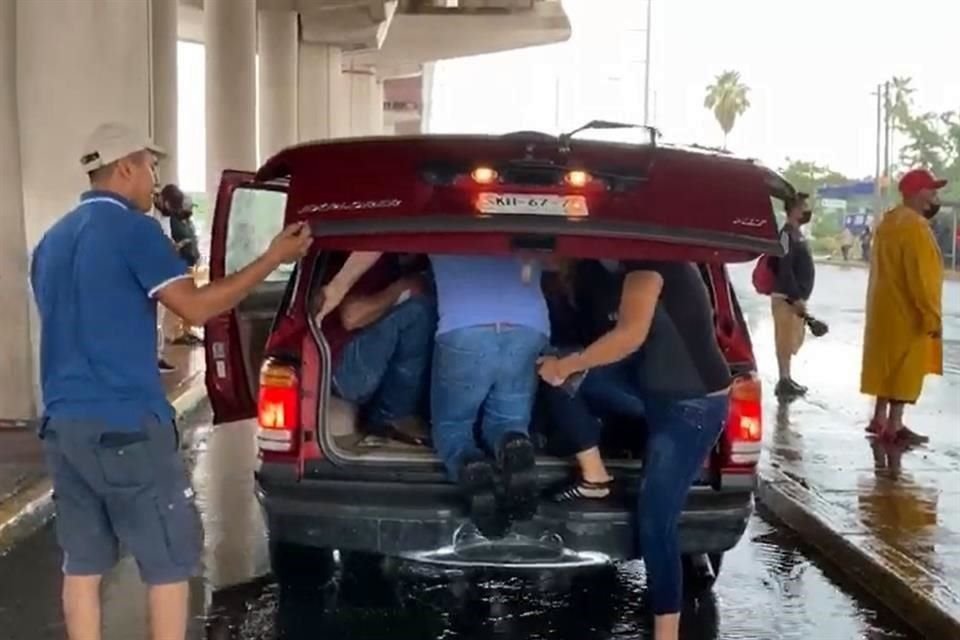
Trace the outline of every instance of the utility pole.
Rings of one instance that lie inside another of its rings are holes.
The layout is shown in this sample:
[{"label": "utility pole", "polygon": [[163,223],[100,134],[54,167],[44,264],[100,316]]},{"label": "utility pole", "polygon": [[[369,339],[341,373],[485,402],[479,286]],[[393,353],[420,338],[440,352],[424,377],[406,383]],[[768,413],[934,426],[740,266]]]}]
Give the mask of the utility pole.
[{"label": "utility pole", "polygon": [[958,215],[960,215],[960,209],[957,207],[953,207],[952,211],[953,215],[952,234],[952,269],[956,272],[958,265],[958,258],[957,254],[958,250],[958,244],[960,244],[960,238],[958,238]]},{"label": "utility pole", "polygon": [[650,109],[650,96],[651,40],[651,34],[652,0],[647,0],[646,23],[646,40],[645,45],[646,51],[644,64],[645,68],[644,83],[644,125],[651,126]]},{"label": "utility pole", "polygon": [[883,193],[882,191],[884,208],[888,205],[889,197],[890,171],[890,144],[891,122],[890,95],[890,83],[888,80],[884,85],[884,140]]},{"label": "utility pole", "polygon": [[874,212],[875,220],[879,220],[882,208],[881,199],[881,138],[882,116],[882,86],[878,84],[876,94],[876,149],[875,158],[876,162],[875,173],[874,198]]}]

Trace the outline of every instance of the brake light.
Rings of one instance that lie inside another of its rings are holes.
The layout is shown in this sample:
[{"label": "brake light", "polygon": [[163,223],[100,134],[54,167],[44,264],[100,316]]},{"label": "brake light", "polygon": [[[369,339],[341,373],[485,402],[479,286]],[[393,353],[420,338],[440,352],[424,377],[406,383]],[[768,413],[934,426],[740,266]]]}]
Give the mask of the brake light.
[{"label": "brake light", "polygon": [[258,401],[258,442],[262,450],[288,452],[293,451],[296,445],[295,437],[299,430],[300,423],[299,408],[300,404],[299,379],[296,371],[292,366],[280,364],[268,359],[261,368]]},{"label": "brake light", "polygon": [[585,171],[579,170],[572,170],[567,173],[564,178],[565,182],[570,186],[577,188],[585,187],[592,180],[592,176]]},{"label": "brake light", "polygon": [[496,181],[498,177],[498,173],[493,169],[489,167],[484,167],[480,166],[473,170],[471,174],[473,180],[479,184],[488,185]]},{"label": "brake light", "polygon": [[731,388],[730,395],[730,406],[727,427],[727,434],[729,445],[729,464],[743,466],[754,466],[759,462],[762,446],[762,392],[760,380],[755,375],[736,378]]}]

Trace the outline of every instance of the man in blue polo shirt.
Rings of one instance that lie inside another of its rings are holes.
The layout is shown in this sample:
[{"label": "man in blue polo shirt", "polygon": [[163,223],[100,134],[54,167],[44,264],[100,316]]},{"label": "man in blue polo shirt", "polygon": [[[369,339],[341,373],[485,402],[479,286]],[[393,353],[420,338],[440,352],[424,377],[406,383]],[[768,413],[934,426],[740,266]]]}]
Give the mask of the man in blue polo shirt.
[{"label": "man in blue polo shirt", "polygon": [[156,182],[155,165],[160,149],[131,129],[118,123],[97,127],[86,143],[81,161],[93,188],[82,196],[80,203],[47,231],[32,255],[31,281],[41,321],[41,378],[45,411],[41,433],[56,498],[58,539],[64,553],[63,597],[68,634],[71,639],[100,639],[100,578],[116,564],[120,544],[131,552],[148,587],[152,638],[170,640],[186,636],[188,580],[198,569],[202,550],[202,528],[184,464],[179,455],[173,409],[167,401],[156,364],[156,318],[158,301],[196,325],[231,308],[279,265],[304,255],[311,241],[308,227],[296,225],[281,232],[261,258],[235,274],[198,289],[150,211]]}]

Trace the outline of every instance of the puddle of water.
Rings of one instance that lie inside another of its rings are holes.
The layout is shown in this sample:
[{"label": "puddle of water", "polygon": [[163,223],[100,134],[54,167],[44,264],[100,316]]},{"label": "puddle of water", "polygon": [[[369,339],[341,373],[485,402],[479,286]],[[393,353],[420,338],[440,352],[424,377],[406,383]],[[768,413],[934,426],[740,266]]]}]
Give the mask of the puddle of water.
[{"label": "puddle of water", "polygon": [[406,554],[401,558],[407,561],[448,568],[485,568],[515,571],[564,569],[568,570],[602,566],[610,563],[609,557],[601,553],[581,552],[566,548],[560,535],[550,532],[544,532],[538,537],[514,532],[498,539],[489,539],[483,536],[472,523],[465,523],[455,532],[451,546]]}]

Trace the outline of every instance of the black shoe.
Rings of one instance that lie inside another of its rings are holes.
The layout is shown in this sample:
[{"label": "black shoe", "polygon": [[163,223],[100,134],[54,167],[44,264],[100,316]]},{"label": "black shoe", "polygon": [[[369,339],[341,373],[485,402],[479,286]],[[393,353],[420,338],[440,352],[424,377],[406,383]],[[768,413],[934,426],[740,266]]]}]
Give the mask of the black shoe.
[{"label": "black shoe", "polygon": [[203,344],[203,339],[196,335],[188,332],[183,334],[172,341],[172,344],[176,346],[199,346]]},{"label": "black shoe", "polygon": [[499,529],[500,516],[495,493],[495,476],[493,464],[481,454],[468,456],[463,462],[459,474],[459,485],[467,501],[471,519],[482,534],[488,537],[497,533]]},{"label": "black shoe", "polygon": [[598,501],[605,500],[611,496],[614,482],[613,479],[601,483],[585,481],[581,478],[568,483],[554,490],[547,495],[549,500],[559,503],[581,501]]},{"label": "black shoe", "polygon": [[497,459],[503,478],[505,508],[510,517],[516,520],[529,520],[535,515],[538,504],[538,491],[535,467],[536,460],[534,447],[529,437],[525,434],[517,432],[506,435],[497,453]]},{"label": "black shoe", "polygon": [[797,397],[802,396],[807,392],[807,388],[802,386],[790,379],[781,379],[776,386],[775,393],[778,397]]},{"label": "black shoe", "polygon": [[158,368],[161,374],[165,374],[174,372],[178,369],[176,367],[162,358],[158,360]]}]

